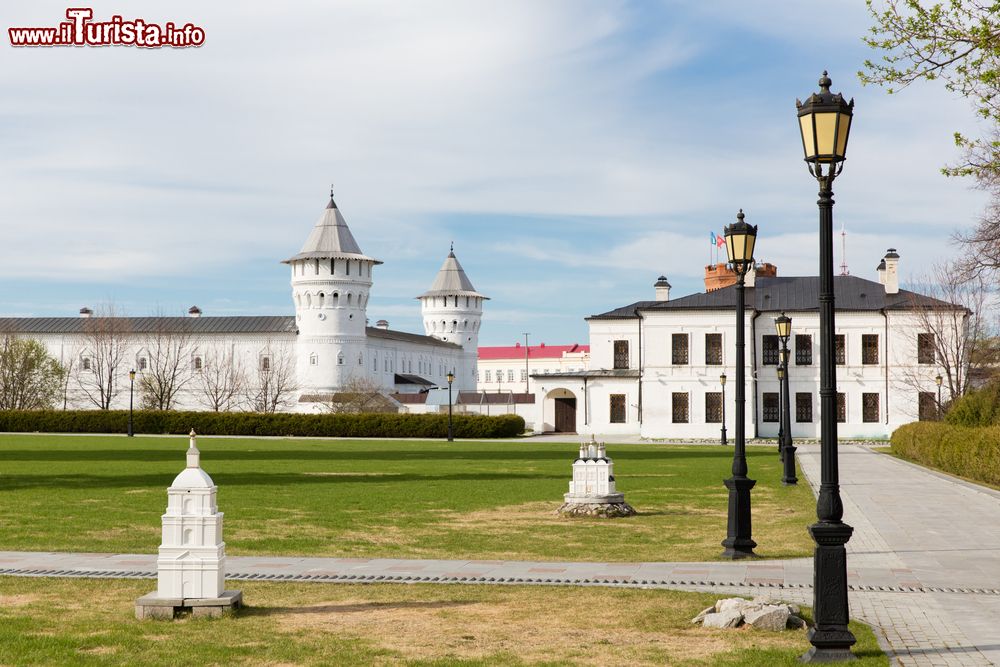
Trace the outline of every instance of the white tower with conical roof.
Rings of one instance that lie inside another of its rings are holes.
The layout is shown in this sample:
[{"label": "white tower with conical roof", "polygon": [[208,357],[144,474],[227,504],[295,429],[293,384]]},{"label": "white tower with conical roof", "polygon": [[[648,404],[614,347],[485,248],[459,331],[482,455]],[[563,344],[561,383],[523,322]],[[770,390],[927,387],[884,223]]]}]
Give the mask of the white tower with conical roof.
[{"label": "white tower with conical roof", "polygon": [[330,200],[299,253],[283,262],[291,266],[291,284],[299,336],[297,342],[296,365],[299,388],[302,393],[322,394],[337,391],[353,377],[366,377],[369,363],[366,359],[366,309],[372,284],[372,267],[383,262],[363,254],[334,200],[332,189]]},{"label": "white tower with conical roof", "polygon": [[476,368],[478,356],[478,335],[482,318],[483,302],[489,298],[477,292],[456,257],[452,246],[429,291],[417,297],[421,302],[421,309],[426,335],[463,346],[465,361],[463,369],[456,369],[456,380],[454,386],[455,390],[474,390],[476,386]]}]

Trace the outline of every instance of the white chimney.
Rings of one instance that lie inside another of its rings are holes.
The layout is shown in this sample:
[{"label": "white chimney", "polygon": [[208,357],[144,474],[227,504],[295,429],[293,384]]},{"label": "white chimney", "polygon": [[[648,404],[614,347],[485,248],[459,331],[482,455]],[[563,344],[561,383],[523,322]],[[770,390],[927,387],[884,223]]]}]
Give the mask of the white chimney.
[{"label": "white chimney", "polygon": [[669,301],[669,297],[671,286],[666,277],[661,275],[654,284],[655,292],[655,301]]},{"label": "white chimney", "polygon": [[755,287],[756,269],[756,263],[754,263],[746,274],[744,281],[745,287]]},{"label": "white chimney", "polygon": [[898,272],[899,256],[894,248],[889,248],[883,260],[885,264],[884,278],[885,294],[897,294],[899,291],[899,279]]},{"label": "white chimney", "polygon": [[89,318],[93,315],[93,311],[88,307],[82,307],[79,312],[79,316],[82,318]]},{"label": "white chimney", "polygon": [[201,317],[202,311],[198,306],[192,306],[188,311],[188,316],[194,318]]},{"label": "white chimney", "polygon": [[885,278],[886,264],[884,258],[877,267],[878,280],[881,285],[885,285]]},{"label": "white chimney", "polygon": [[381,319],[376,322],[375,327],[384,330],[388,330],[389,326],[389,322],[385,319]]}]

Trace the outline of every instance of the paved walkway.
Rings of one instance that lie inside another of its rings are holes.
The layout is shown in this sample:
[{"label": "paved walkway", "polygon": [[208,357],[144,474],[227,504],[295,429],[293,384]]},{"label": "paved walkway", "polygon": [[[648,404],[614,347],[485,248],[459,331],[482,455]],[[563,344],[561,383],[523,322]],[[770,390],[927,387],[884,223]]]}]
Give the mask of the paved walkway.
[{"label": "paved walkway", "polygon": [[[873,625],[897,665],[1000,665],[1000,493],[939,475],[851,444],[841,448],[841,476],[846,520],[856,531],[848,546],[852,615]],[[273,581],[498,583],[656,587],[755,595],[811,604],[812,559],[695,563],[614,563],[263,557],[228,557],[228,579]],[[155,578],[155,555],[0,552],[0,575]],[[814,486],[819,478],[818,446],[799,448],[801,468]]]}]

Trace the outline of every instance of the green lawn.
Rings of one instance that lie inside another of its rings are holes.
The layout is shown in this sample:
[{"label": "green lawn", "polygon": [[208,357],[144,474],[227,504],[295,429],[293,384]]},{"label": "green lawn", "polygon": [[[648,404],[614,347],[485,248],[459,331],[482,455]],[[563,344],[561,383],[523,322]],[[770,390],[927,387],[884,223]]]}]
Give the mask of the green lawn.
[{"label": "green lawn", "polygon": [[[645,665],[774,667],[794,664],[809,646],[805,631],[765,632],[746,627],[736,630],[713,630],[690,624],[689,619],[720,596],[659,590],[631,590],[585,587],[421,585],[342,585],[241,582],[249,607],[235,616],[218,619],[180,619],[172,621],[135,621],[133,601],[155,586],[152,581],[55,579],[0,577],[0,665],[276,665],[308,664],[340,665],[395,664],[418,665]],[[888,664],[868,626],[852,623],[858,667],[882,666]]]},{"label": "green lawn", "polygon": [[[609,445],[619,488],[640,515],[615,521],[566,519],[554,514],[567,487],[577,445],[533,442],[480,442],[201,438],[202,462],[220,488],[219,505],[225,516],[228,554],[284,554],[380,557],[640,561],[717,559],[726,530],[726,491],[721,481],[730,474],[732,449],[719,446]],[[98,436],[0,435],[0,549],[152,553],[159,545],[160,518],[166,503],[165,489],[183,466],[187,438]],[[810,555],[812,544],[805,527],[814,520],[814,500],[804,481],[796,487],[782,487],[780,463],[772,447],[749,448],[750,476],[759,481],[753,491],[754,534],[761,557],[782,558]]]}]

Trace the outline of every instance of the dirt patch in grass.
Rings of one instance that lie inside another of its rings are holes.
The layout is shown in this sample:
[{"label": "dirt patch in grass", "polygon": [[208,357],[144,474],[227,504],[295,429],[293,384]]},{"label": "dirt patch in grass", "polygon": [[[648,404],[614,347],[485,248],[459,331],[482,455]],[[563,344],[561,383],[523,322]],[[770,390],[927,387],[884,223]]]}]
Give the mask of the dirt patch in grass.
[{"label": "dirt patch in grass", "polygon": [[32,594],[16,594],[12,595],[0,595],[0,608],[18,607],[30,604],[38,600],[40,596]]},{"label": "dirt patch in grass", "polygon": [[[632,600],[609,606],[605,595],[574,591],[570,597],[581,599],[567,606],[566,601],[547,602],[534,595],[527,601],[518,594],[505,595],[499,600],[489,602],[438,598],[432,600],[375,603],[357,599],[339,600],[311,606],[270,610],[282,630],[293,632],[345,634],[368,638],[379,648],[392,651],[408,661],[447,658],[473,660],[509,653],[528,663],[566,660],[585,665],[627,664],[661,664],[665,653],[673,660],[698,658],[726,650],[731,646],[724,636],[698,628],[670,633],[651,628],[632,628],[626,616],[654,612],[657,602]],[[601,608],[599,625],[606,630],[595,632],[595,618],[579,610]]]}]

